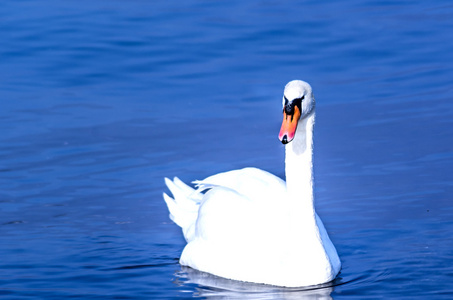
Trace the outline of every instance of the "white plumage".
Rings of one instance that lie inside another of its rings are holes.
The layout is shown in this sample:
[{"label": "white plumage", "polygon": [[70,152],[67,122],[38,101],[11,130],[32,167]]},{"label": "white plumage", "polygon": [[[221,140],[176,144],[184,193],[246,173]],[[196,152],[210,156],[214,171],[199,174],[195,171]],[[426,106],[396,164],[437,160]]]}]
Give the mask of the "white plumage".
[{"label": "white plumage", "polygon": [[174,198],[164,194],[164,199],[170,211],[170,218],[182,228],[187,243],[180,258],[180,264],[202,271],[226,278],[237,280],[281,286],[294,287],[320,284],[333,280],[340,270],[341,264],[335,248],[329,238],[322,222],[314,211],[312,161],[312,138],[315,115],[314,109],[315,103],[311,88],[306,82],[296,80],[286,84],[283,100],[284,121],[278,138],[286,145],[286,182],[268,172],[255,168],[248,168],[216,174],[200,181],[194,181],[198,189],[193,189],[175,177],[173,181],[164,179]]}]

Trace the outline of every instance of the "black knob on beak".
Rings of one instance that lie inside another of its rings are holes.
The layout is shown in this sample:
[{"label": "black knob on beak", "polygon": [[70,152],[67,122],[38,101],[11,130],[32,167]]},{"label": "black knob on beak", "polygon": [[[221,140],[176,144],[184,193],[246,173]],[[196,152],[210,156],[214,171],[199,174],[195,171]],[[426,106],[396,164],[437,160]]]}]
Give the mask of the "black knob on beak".
[{"label": "black knob on beak", "polygon": [[288,143],[287,136],[288,135],[284,135],[281,141],[283,144],[287,144]]}]

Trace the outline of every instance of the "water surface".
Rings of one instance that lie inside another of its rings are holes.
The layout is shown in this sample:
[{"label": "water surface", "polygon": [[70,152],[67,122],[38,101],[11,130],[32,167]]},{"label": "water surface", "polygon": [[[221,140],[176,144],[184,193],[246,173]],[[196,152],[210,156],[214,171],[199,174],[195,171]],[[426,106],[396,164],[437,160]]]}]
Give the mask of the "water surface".
[{"label": "water surface", "polygon": [[[453,125],[453,6],[447,1],[349,1],[341,2],[251,1],[216,2],[192,1],[177,4],[166,1],[124,1],[59,2],[5,1],[0,12],[2,45],[0,52],[0,216],[0,295],[10,299],[75,297],[80,298],[243,298],[266,299],[298,298],[354,299],[399,298],[448,299],[452,297],[453,220],[452,195],[453,142],[451,138]],[[343,268],[335,282],[314,288],[285,289],[225,280],[179,266],[178,259],[185,243],[179,228],[170,221],[162,196],[165,176],[178,176],[187,182],[227,170],[255,166],[284,177],[284,149],[277,139],[281,118],[281,97],[285,83],[295,78],[311,82],[317,102],[317,118],[315,132],[315,185],[316,207],[341,257]]]}]

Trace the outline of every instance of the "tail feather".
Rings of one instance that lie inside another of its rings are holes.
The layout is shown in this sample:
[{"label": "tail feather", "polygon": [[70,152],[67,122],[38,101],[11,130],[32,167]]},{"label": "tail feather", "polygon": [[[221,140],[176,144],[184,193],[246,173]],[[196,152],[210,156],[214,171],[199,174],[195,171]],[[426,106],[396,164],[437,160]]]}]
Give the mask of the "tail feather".
[{"label": "tail feather", "polygon": [[174,222],[179,226],[182,227],[182,224],[179,224],[178,220],[176,218],[176,221],[174,216],[180,214],[180,210],[174,200],[174,199],[169,196],[165,193],[163,193],[163,196],[164,200],[166,203],[170,213],[169,215],[170,219]]},{"label": "tail feather", "polygon": [[188,186],[179,179],[175,177],[173,181],[165,177],[165,183],[173,195],[173,198],[164,193],[163,196],[170,213],[170,219],[182,228],[185,239],[188,241],[193,237],[195,223],[198,216],[198,210],[202,197],[202,195],[192,188]]},{"label": "tail feather", "polygon": [[177,177],[174,177],[173,181],[174,185],[178,187],[184,194],[189,195],[191,200],[197,202],[197,203],[201,202],[202,197],[203,196],[199,193],[193,188],[189,186],[182,181]]}]

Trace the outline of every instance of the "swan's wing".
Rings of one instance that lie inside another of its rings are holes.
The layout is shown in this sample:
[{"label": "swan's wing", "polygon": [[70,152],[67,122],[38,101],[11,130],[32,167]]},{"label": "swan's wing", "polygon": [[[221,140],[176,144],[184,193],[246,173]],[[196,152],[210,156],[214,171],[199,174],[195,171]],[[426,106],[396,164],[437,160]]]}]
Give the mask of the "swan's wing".
[{"label": "swan's wing", "polygon": [[223,187],[234,191],[237,193],[242,195],[252,201],[258,201],[269,200],[274,201],[284,197],[286,190],[286,185],[284,181],[278,177],[268,172],[255,168],[243,168],[245,169],[235,170],[217,174],[200,181],[194,181],[194,182],[199,190],[203,190],[218,187]]},{"label": "swan's wing", "polygon": [[[165,179],[165,182],[173,195],[173,198],[164,193],[164,199],[170,212],[170,218],[182,228],[185,237],[188,242],[195,237],[195,226],[197,219],[204,224],[210,223],[214,219],[221,215],[238,217],[238,211],[245,212],[254,212],[271,207],[263,203],[271,203],[279,200],[284,197],[286,190],[285,182],[279,178],[265,171],[254,168],[246,168],[244,169],[231,171],[217,174],[209,177],[204,180],[196,182],[198,189],[196,190],[188,186],[175,177],[174,180]],[[209,216],[215,217],[203,217],[200,211],[200,206],[209,212]],[[206,193],[201,193],[207,189],[211,190]],[[248,219],[244,215],[244,221]],[[213,227],[212,224],[207,227]]]}]

